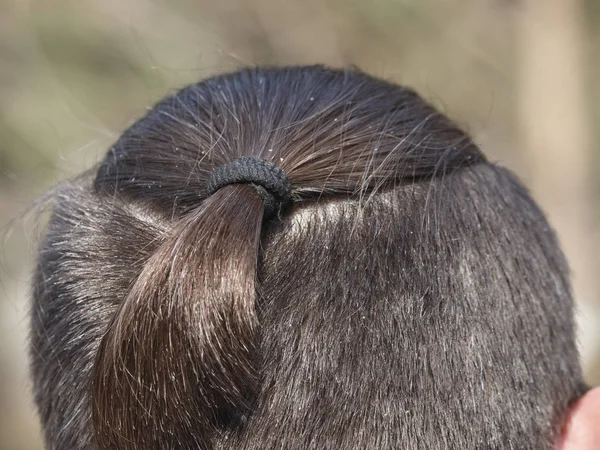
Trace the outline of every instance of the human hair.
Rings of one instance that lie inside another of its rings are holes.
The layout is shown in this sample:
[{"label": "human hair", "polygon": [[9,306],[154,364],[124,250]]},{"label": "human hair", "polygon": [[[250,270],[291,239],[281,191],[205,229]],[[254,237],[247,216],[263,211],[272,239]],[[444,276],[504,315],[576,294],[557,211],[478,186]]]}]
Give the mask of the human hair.
[{"label": "human hair", "polygon": [[[51,217],[39,253],[32,294],[31,364],[37,405],[49,449],[303,449],[552,449],[570,404],[585,390],[574,336],[573,307],[567,266],[551,227],[520,182],[510,172],[489,161],[466,133],[412,90],[355,70],[313,67],[249,68],[205,80],[168,96],[123,133],[94,170],[56,188]],[[284,173],[291,186],[291,200],[265,216],[265,195],[254,183],[235,182],[211,191],[206,187],[215,171],[244,157],[264,160]]]}]

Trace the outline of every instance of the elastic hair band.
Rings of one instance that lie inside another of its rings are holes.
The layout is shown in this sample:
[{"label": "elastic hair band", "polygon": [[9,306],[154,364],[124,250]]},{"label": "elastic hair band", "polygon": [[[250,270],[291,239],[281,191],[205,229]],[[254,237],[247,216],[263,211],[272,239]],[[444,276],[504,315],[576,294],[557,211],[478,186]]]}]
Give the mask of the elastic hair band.
[{"label": "elastic hair band", "polygon": [[280,167],[269,161],[253,156],[244,156],[227,164],[215,168],[209,177],[206,188],[208,197],[223,187],[232,184],[249,184],[255,188],[264,201],[265,218],[271,217],[274,213],[279,213],[281,209],[291,202],[292,187],[287,175]]}]

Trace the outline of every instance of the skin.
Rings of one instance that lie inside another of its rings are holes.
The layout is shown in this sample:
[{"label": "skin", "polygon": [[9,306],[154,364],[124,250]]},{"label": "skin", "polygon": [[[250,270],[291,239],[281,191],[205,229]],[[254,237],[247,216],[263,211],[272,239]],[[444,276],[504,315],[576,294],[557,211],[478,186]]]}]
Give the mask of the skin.
[{"label": "skin", "polygon": [[565,428],[563,441],[559,447],[559,450],[596,450],[600,449],[600,386],[589,391],[574,405]]}]

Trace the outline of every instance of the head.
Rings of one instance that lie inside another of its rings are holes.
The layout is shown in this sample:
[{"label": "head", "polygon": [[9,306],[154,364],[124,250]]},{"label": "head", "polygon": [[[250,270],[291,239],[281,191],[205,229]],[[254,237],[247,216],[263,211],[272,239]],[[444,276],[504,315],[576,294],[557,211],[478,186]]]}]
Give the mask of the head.
[{"label": "head", "polygon": [[[33,287],[31,361],[36,401],[49,448],[123,449],[223,449],[554,448],[561,441],[572,405],[585,392],[574,337],[573,308],[566,264],[550,225],[518,180],[506,170],[487,161],[470,137],[413,91],[354,70],[334,70],[317,66],[244,70],[194,84],[161,101],[148,114],[124,132],[95,170],[57,188],[47,234],[41,245]],[[286,197],[246,177],[215,184],[216,174],[229,169],[250,156],[289,183]]]}]

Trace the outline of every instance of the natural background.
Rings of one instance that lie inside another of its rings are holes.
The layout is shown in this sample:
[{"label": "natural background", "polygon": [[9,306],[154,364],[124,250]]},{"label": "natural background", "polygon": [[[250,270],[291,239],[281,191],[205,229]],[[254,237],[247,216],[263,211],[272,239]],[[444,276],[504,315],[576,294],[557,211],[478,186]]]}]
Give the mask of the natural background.
[{"label": "natural background", "polygon": [[28,276],[38,233],[31,218],[22,214],[30,203],[53,184],[94,164],[124,129],[158,99],[180,87],[213,74],[253,64],[326,63],[337,66],[355,65],[378,76],[411,85],[472,133],[491,158],[517,172],[543,206],[560,237],[571,263],[579,311],[580,341],[586,376],[591,384],[600,384],[600,297],[598,287],[599,216],[600,90],[600,0],[331,0],[0,0],[0,323],[0,450],[41,449],[41,441],[29,391],[26,356]]}]

